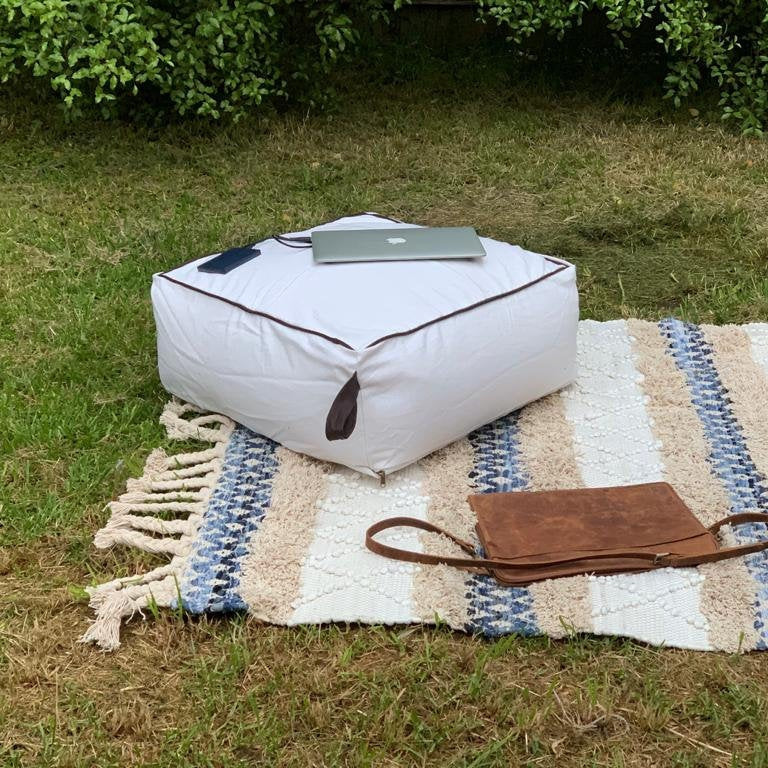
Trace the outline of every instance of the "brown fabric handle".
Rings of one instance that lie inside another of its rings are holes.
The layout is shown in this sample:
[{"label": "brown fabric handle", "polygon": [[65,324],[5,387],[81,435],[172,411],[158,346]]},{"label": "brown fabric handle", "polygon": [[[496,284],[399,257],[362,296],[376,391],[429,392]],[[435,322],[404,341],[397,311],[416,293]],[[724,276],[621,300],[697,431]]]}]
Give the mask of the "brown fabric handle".
[{"label": "brown fabric handle", "polygon": [[[651,553],[638,550],[621,550],[603,551],[585,556],[559,558],[545,561],[517,563],[504,560],[487,559],[475,557],[465,558],[437,555],[404,550],[381,543],[374,538],[379,532],[396,527],[410,527],[446,536],[470,555],[475,555],[472,544],[459,538],[442,528],[427,521],[409,517],[393,517],[378,522],[369,527],[366,533],[365,544],[370,551],[388,558],[414,563],[433,565],[443,564],[459,568],[506,570],[545,568],[603,559],[619,559],[646,560],[651,567],[688,567],[750,554],[768,549],[768,540],[739,546],[720,549],[714,552],[691,556],[676,556],[669,553]],[[726,517],[706,529],[714,535],[722,526],[755,522],[768,525],[768,515],[761,513],[740,513]]]},{"label": "brown fabric handle", "polygon": [[330,441],[349,439],[355,428],[357,417],[357,400],[360,388],[356,371],[343,386],[335,398],[327,415],[325,429],[326,438]]}]

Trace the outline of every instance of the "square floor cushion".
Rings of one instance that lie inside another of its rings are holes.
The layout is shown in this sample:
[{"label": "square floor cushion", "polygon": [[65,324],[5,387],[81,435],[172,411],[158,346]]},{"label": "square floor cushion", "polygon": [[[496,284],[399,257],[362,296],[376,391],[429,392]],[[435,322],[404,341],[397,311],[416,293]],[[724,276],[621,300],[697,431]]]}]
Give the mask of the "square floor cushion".
[{"label": "square floor cushion", "polygon": [[[209,274],[196,269],[209,256],[153,276],[152,297],[156,322],[160,379],[168,391],[204,409],[219,412],[293,450],[382,477],[467,434],[474,429],[571,382],[575,375],[578,298],[573,264],[488,238],[481,238],[488,256],[478,260],[435,260],[314,264],[306,230],[256,244],[260,255],[226,274]],[[318,227],[339,229],[414,226],[370,213],[345,217]]]}]

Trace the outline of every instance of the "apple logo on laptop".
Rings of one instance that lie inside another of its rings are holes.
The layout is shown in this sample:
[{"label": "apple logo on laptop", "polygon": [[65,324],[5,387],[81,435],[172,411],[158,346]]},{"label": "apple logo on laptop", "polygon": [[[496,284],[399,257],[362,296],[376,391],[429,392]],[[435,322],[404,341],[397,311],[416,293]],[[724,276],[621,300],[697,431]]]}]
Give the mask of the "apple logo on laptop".
[{"label": "apple logo on laptop", "polygon": [[390,244],[401,244],[406,242],[406,239],[401,237],[389,237],[386,241]]}]

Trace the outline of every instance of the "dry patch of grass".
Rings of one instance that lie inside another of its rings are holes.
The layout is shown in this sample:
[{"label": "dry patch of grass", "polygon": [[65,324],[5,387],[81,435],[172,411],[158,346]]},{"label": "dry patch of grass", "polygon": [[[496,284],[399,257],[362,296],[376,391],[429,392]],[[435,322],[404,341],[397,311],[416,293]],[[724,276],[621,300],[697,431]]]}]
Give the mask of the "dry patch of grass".
[{"label": "dry patch of grass", "polygon": [[679,315],[696,321],[737,322],[768,317],[767,227],[768,144],[732,136],[717,126],[670,121],[648,106],[597,105],[577,96],[473,90],[449,101],[411,85],[348,101],[337,113],[305,121],[292,115],[206,134],[173,127],[150,133],[119,126],[62,126],[44,112],[5,104],[0,149],[0,529],[0,765],[50,766],[453,765],[759,766],[768,764],[767,685],[765,656],[730,657],[654,649],[608,638],[478,640],[441,629],[332,627],[285,630],[236,618],[192,619],[165,614],[130,624],[121,650],[109,656],[75,644],[90,618],[79,586],[146,567],[150,560],[133,552],[95,553],[90,538],[105,516],[103,509],[163,437],[157,418],[165,398],[156,377],[148,289],[151,273],[192,256],[366,208],[430,224],[468,223],[488,234],[573,260],[578,264],[584,317]]},{"label": "dry patch of grass", "polygon": [[181,620],[169,614],[133,623],[121,650],[109,656],[74,643],[88,615],[67,586],[80,575],[75,565],[45,564],[52,545],[39,547],[37,565],[28,564],[22,575],[3,575],[0,586],[6,598],[0,622],[5,669],[3,685],[9,695],[0,700],[0,754],[8,765],[248,765],[257,762],[285,765],[437,764],[462,765],[762,765],[767,726],[764,656],[709,655],[650,648],[612,639],[578,638],[565,642],[510,637],[491,642],[455,635],[443,629],[389,629],[341,627],[281,629],[238,618]]}]

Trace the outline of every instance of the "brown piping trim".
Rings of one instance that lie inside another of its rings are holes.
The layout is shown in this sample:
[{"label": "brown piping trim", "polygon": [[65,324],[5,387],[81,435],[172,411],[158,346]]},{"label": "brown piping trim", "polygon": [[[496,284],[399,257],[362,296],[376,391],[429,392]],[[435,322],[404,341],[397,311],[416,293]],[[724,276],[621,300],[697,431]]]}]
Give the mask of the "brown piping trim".
[{"label": "brown piping trim", "polygon": [[557,265],[565,267],[574,266],[568,262],[563,261],[547,255],[542,255],[545,260]]},{"label": "brown piping trim", "polygon": [[298,326],[271,315],[245,306],[239,303],[183,282],[171,277],[166,273],[161,273],[159,276],[173,283],[214,299],[221,301],[237,308],[247,313],[262,317],[289,328],[323,338],[333,343],[344,347],[353,351],[354,348],[342,340],[325,334],[319,331]]},{"label": "brown piping trim", "polygon": [[547,261],[560,264],[558,268],[535,279],[523,285],[517,287],[509,291],[486,298],[471,305],[459,309],[428,321],[411,329],[386,335],[370,343],[366,348],[367,349],[377,345],[382,342],[390,339],[412,334],[424,328],[452,317],[477,308],[494,301],[505,298],[530,287],[567,269],[569,265],[561,263],[549,258],[545,257]]},{"label": "brown piping trim", "polygon": [[[547,262],[557,264],[559,268],[506,292],[489,297],[470,305],[430,320],[420,325],[410,329],[386,335],[375,340],[366,346],[366,350],[388,339],[409,335],[429,326],[492,302],[513,295],[557,274],[572,265],[549,256],[542,256]],[[227,303],[248,313],[268,319],[286,327],[320,337],[351,350],[356,349],[342,340],[328,335],[316,330],[306,328],[293,324],[269,314],[245,306],[239,303],[183,282],[169,276],[169,272],[197,260],[202,257],[196,257],[180,265],[158,275],[178,285],[207,296]],[[344,218],[365,215],[371,215],[397,223],[405,223],[400,220],[376,213],[364,211],[356,214],[346,214],[323,224],[331,224]],[[256,245],[265,241],[259,241]]]}]

